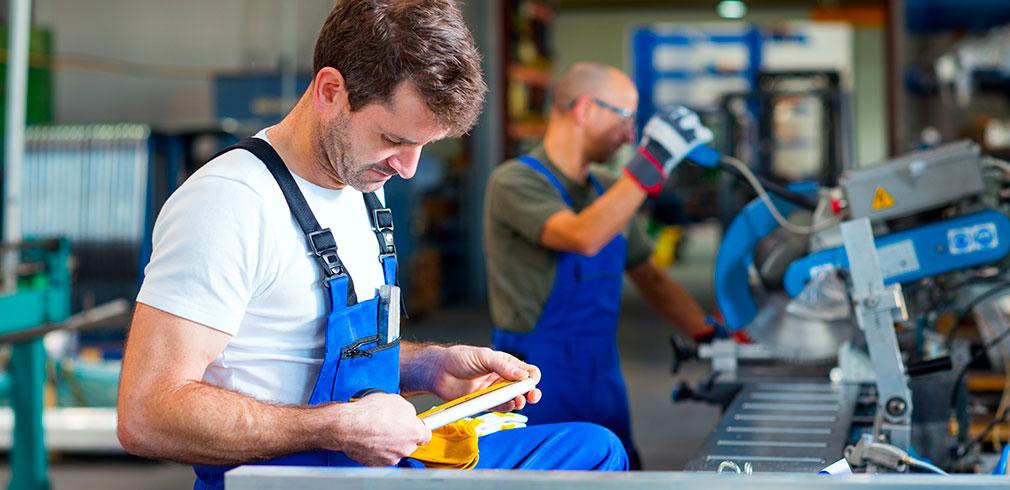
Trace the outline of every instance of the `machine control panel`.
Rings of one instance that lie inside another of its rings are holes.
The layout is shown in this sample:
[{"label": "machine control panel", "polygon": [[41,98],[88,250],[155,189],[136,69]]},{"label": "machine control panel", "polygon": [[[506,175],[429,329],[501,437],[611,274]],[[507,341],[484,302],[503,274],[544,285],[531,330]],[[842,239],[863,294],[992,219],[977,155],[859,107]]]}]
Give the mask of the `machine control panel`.
[{"label": "machine control panel", "polygon": [[998,248],[999,244],[999,239],[995,223],[985,223],[974,226],[949,230],[948,235],[948,249],[951,255],[960,255],[984,250],[988,250]]}]

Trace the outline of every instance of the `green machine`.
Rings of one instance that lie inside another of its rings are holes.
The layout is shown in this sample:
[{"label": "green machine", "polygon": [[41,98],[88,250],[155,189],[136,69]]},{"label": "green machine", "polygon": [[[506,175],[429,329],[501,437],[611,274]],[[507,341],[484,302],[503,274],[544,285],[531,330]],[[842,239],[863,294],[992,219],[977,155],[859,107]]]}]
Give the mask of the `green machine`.
[{"label": "green machine", "polygon": [[43,347],[42,336],[70,316],[70,243],[65,240],[47,240],[5,246],[4,251],[19,258],[17,267],[23,274],[16,281],[16,290],[12,293],[0,295],[0,341],[12,344],[9,371],[11,378],[11,404],[14,415],[13,441],[10,457],[12,474],[9,489],[49,489],[47,453],[44,442],[43,413],[46,354]]}]

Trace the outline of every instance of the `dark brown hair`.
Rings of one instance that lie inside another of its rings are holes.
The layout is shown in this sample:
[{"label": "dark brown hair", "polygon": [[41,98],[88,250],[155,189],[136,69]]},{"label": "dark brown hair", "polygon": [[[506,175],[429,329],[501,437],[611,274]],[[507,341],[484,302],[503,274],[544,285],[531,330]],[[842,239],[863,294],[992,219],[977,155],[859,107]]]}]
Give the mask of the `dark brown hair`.
[{"label": "dark brown hair", "polygon": [[351,110],[355,111],[371,103],[387,103],[399,83],[410,80],[439,122],[447,127],[452,135],[464,134],[473,126],[479,114],[487,87],[482,78],[479,52],[454,0],[338,0],[325,22],[316,43],[313,63],[314,73],[325,67],[334,67],[343,75],[349,95]]}]

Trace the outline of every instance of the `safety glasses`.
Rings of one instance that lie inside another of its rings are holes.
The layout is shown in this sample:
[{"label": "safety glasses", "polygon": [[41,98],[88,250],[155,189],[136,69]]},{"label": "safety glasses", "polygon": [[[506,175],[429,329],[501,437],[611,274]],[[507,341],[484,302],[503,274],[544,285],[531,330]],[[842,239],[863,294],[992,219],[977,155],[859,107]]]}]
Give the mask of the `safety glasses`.
[{"label": "safety glasses", "polygon": [[[612,112],[625,120],[632,120],[637,112],[633,109],[623,108],[616,106],[596,97],[590,97],[591,101],[598,106]],[[568,108],[571,109],[577,104],[578,98],[576,98],[569,103]]]}]

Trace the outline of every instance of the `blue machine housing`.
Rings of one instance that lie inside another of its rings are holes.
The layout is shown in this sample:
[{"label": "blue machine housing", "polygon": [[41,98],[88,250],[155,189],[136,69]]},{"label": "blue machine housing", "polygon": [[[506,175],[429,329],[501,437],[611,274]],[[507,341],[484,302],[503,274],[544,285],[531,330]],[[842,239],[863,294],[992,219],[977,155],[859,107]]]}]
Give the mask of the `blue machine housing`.
[{"label": "blue machine housing", "polygon": [[[743,209],[730,225],[723,238],[716,258],[714,284],[716,301],[724,319],[725,325],[733,331],[739,330],[751,322],[758,312],[758,308],[750,290],[748,274],[758,242],[779,227],[763,200],[755,199]],[[787,216],[796,210],[796,205],[771,193],[770,197],[773,203],[782,214]],[[816,197],[818,185],[811,182],[793,184],[788,187],[795,192],[812,197]]]},{"label": "blue machine housing", "polygon": [[[994,262],[1010,254],[1010,218],[995,210],[985,210],[880,237],[875,240],[886,284],[905,283],[949,272]],[[728,328],[734,331],[742,329],[756,317],[758,308],[750,289],[748,274],[758,242],[779,227],[762,200],[757,199],[748,204],[727,229],[716,259],[714,283],[717,302]],[[827,268],[848,269],[848,261],[843,246],[821,251],[794,261],[787,270],[784,279],[785,292],[791,297],[798,295],[816,272]],[[783,215],[788,215],[796,209],[795,205],[772,194],[770,198]],[[816,197],[817,185],[812,182],[789,186],[794,192]]]},{"label": "blue machine housing", "polygon": [[[953,271],[985,264],[1001,259],[1010,253],[1010,219],[993,209],[974,213],[883,236],[875,240],[881,264],[885,284],[905,283]],[[786,292],[792,297],[798,295],[810,279],[812,272],[828,267],[848,269],[848,260],[843,246],[821,251],[793,262],[786,271],[784,282]]]}]

